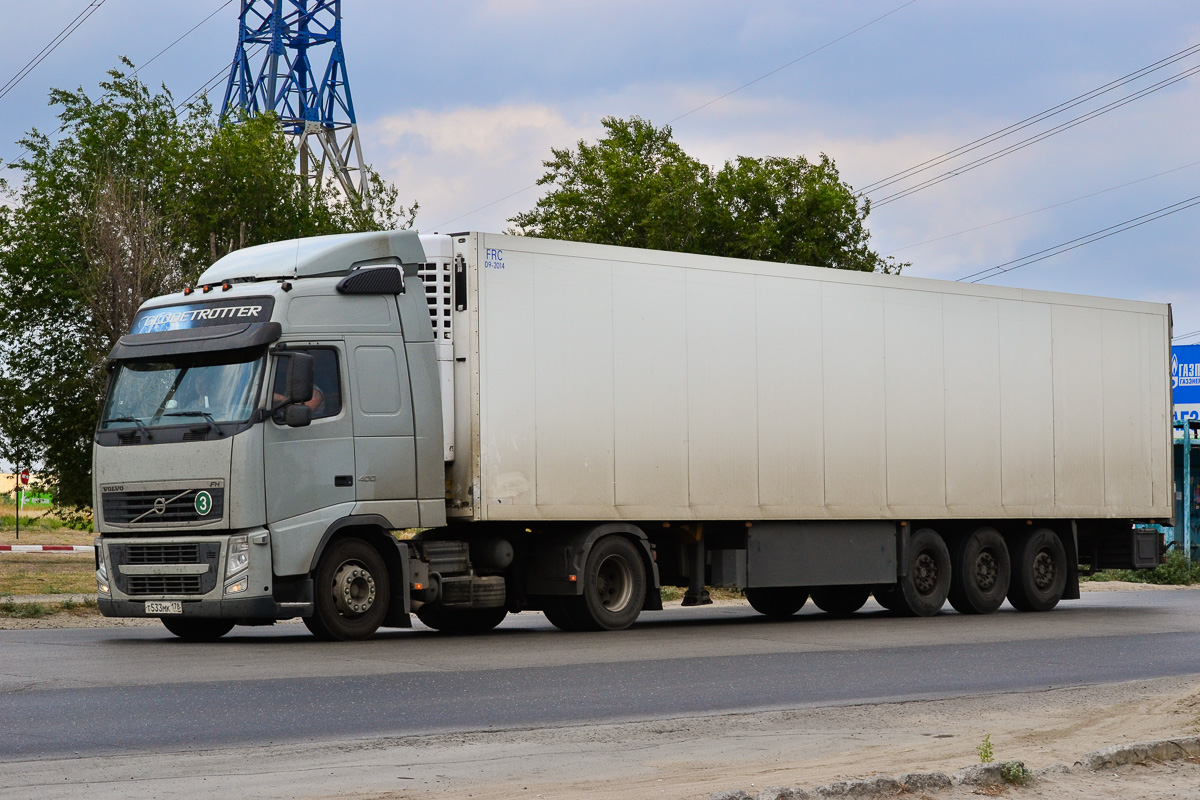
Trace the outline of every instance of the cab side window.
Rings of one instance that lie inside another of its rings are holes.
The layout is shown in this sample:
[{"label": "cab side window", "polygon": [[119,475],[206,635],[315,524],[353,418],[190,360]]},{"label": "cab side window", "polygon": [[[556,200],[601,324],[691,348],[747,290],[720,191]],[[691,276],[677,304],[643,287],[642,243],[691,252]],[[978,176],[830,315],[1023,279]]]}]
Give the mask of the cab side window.
[{"label": "cab side window", "polygon": [[[336,350],[328,348],[289,349],[290,352],[304,352],[314,357],[314,388],[312,400],[305,404],[313,409],[313,420],[339,415],[342,407],[342,398],[339,365]],[[280,365],[276,370],[273,387],[275,402],[282,400],[286,382],[286,369]]]}]

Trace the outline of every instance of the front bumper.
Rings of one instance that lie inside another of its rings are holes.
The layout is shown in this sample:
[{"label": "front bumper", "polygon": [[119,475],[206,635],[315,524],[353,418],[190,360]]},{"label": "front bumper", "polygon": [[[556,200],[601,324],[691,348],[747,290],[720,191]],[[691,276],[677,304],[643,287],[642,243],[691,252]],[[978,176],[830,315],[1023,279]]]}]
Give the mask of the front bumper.
[{"label": "front bumper", "polygon": [[[185,617],[235,619],[245,621],[286,619],[311,613],[311,603],[278,602],[273,593],[272,561],[269,532],[264,527],[213,536],[140,536],[135,538],[99,537],[96,542],[98,559],[102,559],[107,581],[97,579],[110,591],[98,593],[98,608],[107,617],[155,617],[163,615],[146,613],[146,601],[179,601]],[[244,550],[248,546],[248,557],[244,567],[227,574],[231,539],[244,536],[241,545]],[[242,591],[230,591],[239,586]]]}]

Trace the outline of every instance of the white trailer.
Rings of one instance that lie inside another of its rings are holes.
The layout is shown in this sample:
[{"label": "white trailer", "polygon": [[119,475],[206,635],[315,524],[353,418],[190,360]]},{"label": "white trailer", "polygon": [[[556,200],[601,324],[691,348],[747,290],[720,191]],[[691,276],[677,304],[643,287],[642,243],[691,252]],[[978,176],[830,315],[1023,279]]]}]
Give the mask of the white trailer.
[{"label": "white trailer", "polygon": [[[173,633],[193,638],[218,637],[234,625],[300,616],[319,637],[361,639],[381,626],[408,626],[410,611],[431,627],[460,632],[492,628],[510,612],[541,610],[561,629],[621,629],[661,604],[660,585],[686,586],[685,604],[707,603],[706,585],[742,588],[754,609],[782,619],[812,601],[830,614],[853,614],[871,597],[898,614],[933,615],[948,601],[961,613],[1047,609],[1078,596],[1078,567],[1146,567],[1161,562],[1161,539],[1133,524],[1172,520],[1170,309],[1165,305],[480,233],[437,235],[393,232],[317,238],[249,248],[221,259],[183,293],[149,301],[113,353],[110,395],[96,436],[97,574],[103,614],[161,617]],[[391,533],[415,526],[425,530],[401,541]]]}]

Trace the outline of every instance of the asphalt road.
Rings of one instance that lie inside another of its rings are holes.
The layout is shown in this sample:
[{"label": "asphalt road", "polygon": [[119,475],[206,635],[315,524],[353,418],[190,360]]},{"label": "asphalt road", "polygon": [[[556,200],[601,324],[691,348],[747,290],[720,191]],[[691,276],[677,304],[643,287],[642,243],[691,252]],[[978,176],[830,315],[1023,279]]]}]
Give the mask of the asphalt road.
[{"label": "asphalt road", "polygon": [[648,612],[631,631],[571,635],[553,629],[539,613],[512,616],[490,635],[450,638],[422,629],[383,632],[366,643],[319,643],[297,624],[239,629],[215,644],[185,644],[156,627],[0,631],[0,761],[71,755],[98,755],[254,744],[306,742],[618,721],[1011,691],[1200,674],[1200,591],[1092,592],[1047,614],[1022,614],[1006,607],[989,617],[965,617],[948,610],[931,619],[895,619],[871,605],[850,619],[836,620],[808,608],[788,622],[768,621],[742,605]]}]

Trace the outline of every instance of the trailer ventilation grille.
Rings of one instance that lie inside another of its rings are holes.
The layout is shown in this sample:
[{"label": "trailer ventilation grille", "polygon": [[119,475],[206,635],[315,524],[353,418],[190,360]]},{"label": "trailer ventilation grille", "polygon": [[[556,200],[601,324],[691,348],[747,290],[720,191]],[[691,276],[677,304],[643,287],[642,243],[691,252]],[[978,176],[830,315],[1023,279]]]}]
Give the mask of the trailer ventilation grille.
[{"label": "trailer ventilation grille", "polygon": [[424,285],[435,341],[451,340],[451,323],[453,271],[451,262],[447,260],[418,264],[418,274]]},{"label": "trailer ventilation grille", "polygon": [[125,577],[128,583],[127,593],[132,596],[143,595],[193,595],[201,593],[201,576],[195,575],[134,575]]}]

